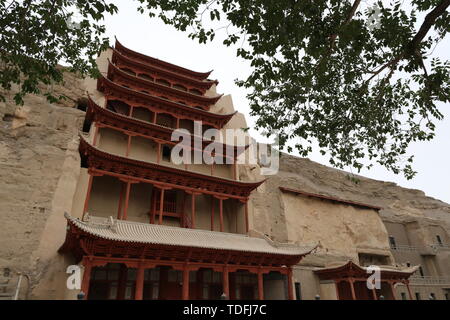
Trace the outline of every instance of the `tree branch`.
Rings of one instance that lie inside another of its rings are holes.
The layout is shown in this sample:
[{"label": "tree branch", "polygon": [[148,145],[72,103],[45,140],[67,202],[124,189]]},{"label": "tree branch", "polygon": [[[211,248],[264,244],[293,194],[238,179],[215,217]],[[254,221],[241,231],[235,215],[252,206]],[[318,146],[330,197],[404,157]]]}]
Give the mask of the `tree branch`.
[{"label": "tree branch", "polygon": [[[374,73],[366,82],[366,84],[385,69],[388,67],[392,69],[399,61],[412,56],[417,56],[418,47],[429,31],[434,24],[437,18],[443,14],[450,5],[450,0],[442,0],[440,4],[427,14],[421,26],[416,34],[410,42],[405,46],[405,50],[394,58],[382,66],[377,70]],[[424,68],[423,60],[421,62],[421,67]]]},{"label": "tree branch", "polygon": [[[357,9],[360,4],[361,0],[355,0],[349,13],[348,14],[346,19],[340,28],[349,24],[351,21],[356,12]],[[332,51],[335,45],[335,41],[338,35],[339,34],[335,33],[330,36],[330,46],[327,55],[331,54]]]},{"label": "tree branch", "polygon": [[415,50],[422,41],[428,32],[435,23],[436,19],[443,14],[450,5],[450,0],[442,0],[440,4],[435,7],[432,11],[428,13],[423,22],[419,30],[414,37],[408,46],[411,50],[410,54],[413,54]]}]

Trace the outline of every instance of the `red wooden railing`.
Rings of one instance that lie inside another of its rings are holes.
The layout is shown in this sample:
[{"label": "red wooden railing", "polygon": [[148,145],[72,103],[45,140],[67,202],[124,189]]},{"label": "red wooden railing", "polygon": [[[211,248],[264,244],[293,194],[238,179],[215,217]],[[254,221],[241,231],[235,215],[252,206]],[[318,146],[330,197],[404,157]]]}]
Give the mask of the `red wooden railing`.
[{"label": "red wooden railing", "polygon": [[[163,213],[177,213],[177,205],[175,201],[163,201]],[[158,200],[156,200],[156,211],[159,212],[160,205],[160,201]]]}]

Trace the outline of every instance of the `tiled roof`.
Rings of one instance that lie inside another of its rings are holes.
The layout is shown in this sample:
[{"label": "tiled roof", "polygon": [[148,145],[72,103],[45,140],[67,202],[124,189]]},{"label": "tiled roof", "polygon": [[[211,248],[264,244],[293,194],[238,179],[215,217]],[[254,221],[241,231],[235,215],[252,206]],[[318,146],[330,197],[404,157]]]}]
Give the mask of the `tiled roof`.
[{"label": "tiled roof", "polygon": [[88,221],[83,221],[73,217],[66,213],[65,216],[69,222],[85,232],[97,237],[110,240],[123,242],[151,244],[202,248],[222,250],[230,250],[244,252],[266,253],[271,254],[301,256],[309,253],[317,246],[299,246],[291,244],[283,244],[274,242],[269,239],[264,239],[252,237],[245,235],[211,231],[194,229],[189,229],[160,225],[119,220],[89,216]]},{"label": "tiled roof", "polygon": [[[341,269],[345,269],[354,268],[366,272],[370,269],[367,267],[361,266],[351,261],[349,261],[344,263],[340,262],[329,264],[322,268],[318,268],[314,270],[319,273],[323,271],[329,272]],[[406,274],[411,274],[415,272],[419,269],[419,266],[413,266],[407,267],[401,266],[383,265],[379,265],[380,271],[383,272],[401,273]]]}]

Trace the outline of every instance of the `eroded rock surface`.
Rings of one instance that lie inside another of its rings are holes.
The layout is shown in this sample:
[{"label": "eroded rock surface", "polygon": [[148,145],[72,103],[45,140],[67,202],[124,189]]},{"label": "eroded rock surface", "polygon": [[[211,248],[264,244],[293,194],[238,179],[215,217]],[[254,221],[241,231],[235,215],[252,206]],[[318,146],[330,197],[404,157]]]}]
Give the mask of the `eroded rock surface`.
[{"label": "eroded rock surface", "polygon": [[[51,218],[61,208],[55,195],[71,198],[73,194],[63,193],[67,179],[76,182],[79,166],[79,158],[77,148],[78,133],[84,120],[84,112],[76,108],[76,101],[85,94],[82,83],[74,74],[66,73],[65,84],[52,87],[56,95],[66,94],[69,98],[52,105],[43,96],[27,95],[23,106],[15,105],[12,92],[6,94],[6,102],[0,102],[0,216],[2,220],[0,231],[0,269],[8,268],[15,272],[24,272],[30,275],[33,286],[38,283],[41,275],[49,265],[56,252],[43,255],[37,254],[37,250],[43,250],[42,243],[43,232]],[[65,229],[63,224],[62,235]]]}]

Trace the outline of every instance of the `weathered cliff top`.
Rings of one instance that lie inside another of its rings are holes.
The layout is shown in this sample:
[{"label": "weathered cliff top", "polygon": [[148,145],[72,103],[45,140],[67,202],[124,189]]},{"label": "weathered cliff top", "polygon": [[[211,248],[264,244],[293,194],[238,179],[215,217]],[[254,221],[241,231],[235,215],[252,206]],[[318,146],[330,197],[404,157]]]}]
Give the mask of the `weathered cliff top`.
[{"label": "weathered cliff top", "polygon": [[424,191],[404,188],[394,183],[371,179],[322,165],[308,159],[296,157],[282,152],[280,159],[280,170],[277,176],[269,179],[282,179],[284,187],[296,188],[303,191],[315,193],[352,201],[360,202],[383,208],[379,213],[384,220],[406,222],[425,219],[431,222],[436,221],[446,222],[448,231],[450,227],[450,204],[444,202],[425,195]]}]

